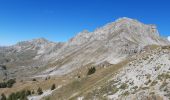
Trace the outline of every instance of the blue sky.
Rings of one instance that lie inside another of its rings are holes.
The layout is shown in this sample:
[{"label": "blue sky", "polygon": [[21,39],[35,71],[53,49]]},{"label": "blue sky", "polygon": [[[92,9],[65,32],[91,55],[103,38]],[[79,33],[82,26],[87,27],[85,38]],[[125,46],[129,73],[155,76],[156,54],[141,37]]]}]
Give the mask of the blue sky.
[{"label": "blue sky", "polygon": [[92,31],[98,27],[102,26],[109,22],[111,22],[120,17],[128,17],[132,18],[137,19],[142,22],[148,24],[157,24],[159,31],[164,38],[170,35],[170,1],[168,0],[0,0],[0,45],[9,45],[14,44],[19,41],[26,40],[43,37],[49,40],[54,41],[66,41],[77,34],[79,32],[85,29]]}]

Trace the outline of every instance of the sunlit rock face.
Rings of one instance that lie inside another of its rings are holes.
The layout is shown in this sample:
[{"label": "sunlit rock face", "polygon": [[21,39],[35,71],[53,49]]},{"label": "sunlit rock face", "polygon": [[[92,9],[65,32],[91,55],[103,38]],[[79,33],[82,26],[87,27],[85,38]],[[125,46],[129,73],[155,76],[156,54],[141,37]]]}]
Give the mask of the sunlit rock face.
[{"label": "sunlit rock face", "polygon": [[124,17],[112,22],[107,24],[102,27],[98,28],[93,32],[88,32],[90,31],[85,30],[79,33],[74,37],[67,42],[65,44],[57,53],[55,53],[56,62],[59,61],[63,64],[57,65],[56,64],[56,69],[49,70],[53,73],[49,73],[52,75],[62,75],[66,73],[70,72],[75,69],[86,65],[90,63],[99,64],[106,61],[107,62],[113,64],[115,64],[119,62],[136,53],[140,52],[143,47],[147,45],[154,45],[152,44],[159,45],[167,45],[168,41],[167,40],[160,37],[157,29],[155,25],[147,25],[140,22],[136,20]]}]

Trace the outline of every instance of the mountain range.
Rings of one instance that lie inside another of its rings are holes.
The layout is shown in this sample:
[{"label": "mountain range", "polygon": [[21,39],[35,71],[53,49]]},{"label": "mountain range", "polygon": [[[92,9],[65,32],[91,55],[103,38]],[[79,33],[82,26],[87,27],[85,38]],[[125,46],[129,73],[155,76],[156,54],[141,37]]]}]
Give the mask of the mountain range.
[{"label": "mountain range", "polygon": [[[132,98],[135,100],[168,100],[170,92],[170,60],[170,43],[167,39],[160,37],[159,33],[156,26],[152,24],[148,25],[142,23],[137,20],[125,17],[118,19],[114,22],[109,23],[99,28],[92,32],[85,30],[79,33],[74,37],[66,42],[58,42],[58,43],[49,41],[43,38],[20,42],[15,45],[3,47],[0,47],[0,81],[8,80],[12,78],[16,78],[18,84],[27,84],[20,89],[28,88],[35,89],[37,88],[33,84],[46,84],[44,85],[55,83],[58,85],[58,89],[52,92],[48,95],[36,96],[29,97],[30,100],[34,100],[45,99],[46,96],[52,100],[66,100],[70,99],[87,100],[102,100],[108,99],[113,100],[117,99],[124,100],[132,100]],[[88,68],[95,67],[97,71],[92,75],[87,75]],[[34,82],[30,83],[32,78],[39,80],[38,83]],[[3,91],[8,94],[11,89],[4,89]],[[48,80],[43,80],[48,77],[52,77]],[[16,87],[14,86],[12,91],[16,90]],[[161,88],[162,84],[166,85]],[[44,90],[49,86],[45,86]],[[2,66],[6,66],[5,68]],[[168,89],[165,91],[163,90]]]}]

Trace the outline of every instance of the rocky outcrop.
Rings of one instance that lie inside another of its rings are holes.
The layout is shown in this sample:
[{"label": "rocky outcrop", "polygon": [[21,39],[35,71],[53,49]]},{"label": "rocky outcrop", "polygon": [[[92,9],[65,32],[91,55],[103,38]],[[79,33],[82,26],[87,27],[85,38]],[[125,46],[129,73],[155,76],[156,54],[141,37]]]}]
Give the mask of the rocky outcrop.
[{"label": "rocky outcrop", "polygon": [[[93,90],[93,94],[91,98],[95,98],[99,99],[102,97],[107,99],[110,100],[169,100],[170,98],[170,50],[168,46],[164,46],[166,47],[157,47],[156,49],[148,51],[143,51],[135,56],[132,57],[133,60],[131,61],[120,70],[116,72],[118,73],[111,79],[108,79],[101,87],[97,87]],[[100,94],[100,98],[98,98],[98,96],[95,97],[94,94],[98,95],[99,94]]]}]

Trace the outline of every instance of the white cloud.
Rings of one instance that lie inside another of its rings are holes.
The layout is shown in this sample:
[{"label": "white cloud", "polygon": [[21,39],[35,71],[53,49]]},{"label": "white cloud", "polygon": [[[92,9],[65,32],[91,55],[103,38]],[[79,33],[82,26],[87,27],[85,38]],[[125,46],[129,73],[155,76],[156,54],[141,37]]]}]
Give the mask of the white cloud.
[{"label": "white cloud", "polygon": [[170,37],[169,35],[167,39],[170,41]]}]

